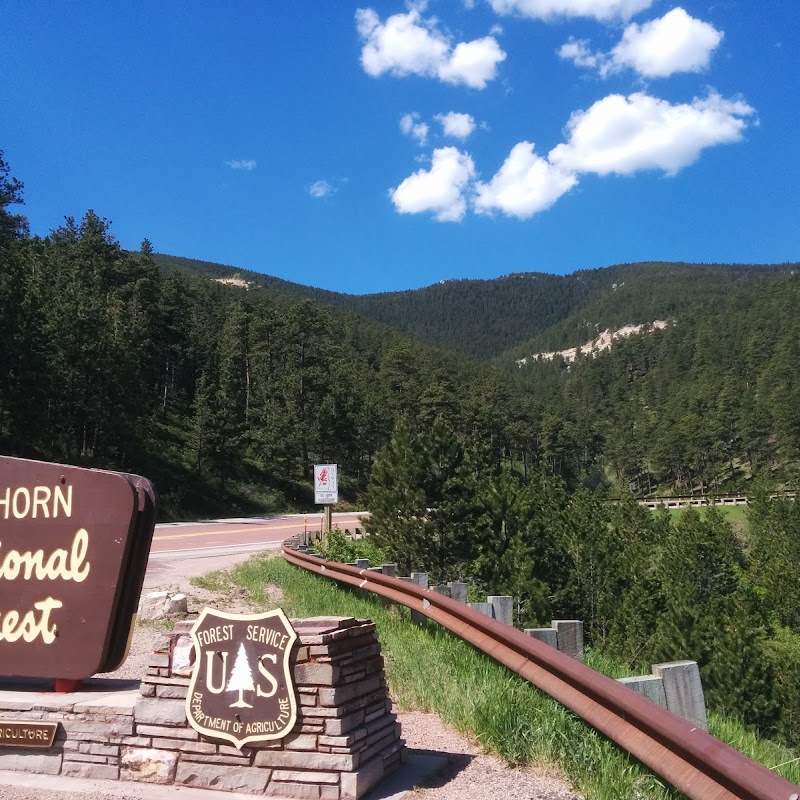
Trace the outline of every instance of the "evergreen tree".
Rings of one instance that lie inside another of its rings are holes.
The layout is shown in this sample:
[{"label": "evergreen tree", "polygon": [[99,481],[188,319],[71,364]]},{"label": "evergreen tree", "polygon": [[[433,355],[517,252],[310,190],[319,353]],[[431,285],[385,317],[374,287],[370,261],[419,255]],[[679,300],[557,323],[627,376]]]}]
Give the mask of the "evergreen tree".
[{"label": "evergreen tree", "polygon": [[219,362],[219,381],[216,402],[218,434],[217,467],[223,487],[228,476],[236,472],[244,454],[244,440],[249,413],[251,391],[249,341],[249,319],[244,304],[240,302],[230,307],[221,332]]},{"label": "evergreen tree", "polygon": [[479,516],[478,495],[481,484],[481,475],[485,462],[480,453],[468,446],[443,419],[437,418],[429,432],[418,436],[422,444],[424,461],[423,486],[427,511],[425,525],[425,564],[435,581],[440,582],[453,579],[464,573],[466,563],[472,559],[473,543],[473,529]]},{"label": "evergreen tree", "polygon": [[558,483],[535,473],[527,484],[507,470],[501,470],[489,479],[480,495],[483,513],[481,523],[476,532],[476,556],[473,569],[482,587],[490,594],[509,594],[517,598],[519,622],[524,626],[539,625],[552,618],[553,599],[557,594],[568,561],[564,548],[566,495]]},{"label": "evergreen tree", "polygon": [[402,575],[424,569],[426,556],[427,515],[426,496],[424,488],[425,474],[425,453],[419,438],[406,418],[401,418],[390,441],[377,455],[373,465],[368,492],[368,507],[371,514],[365,523],[366,529],[391,561],[396,562]]},{"label": "evergreen tree", "polygon": [[0,384],[0,437],[9,436],[19,423],[20,397],[25,371],[26,329],[32,317],[26,314],[26,301],[29,291],[29,284],[21,242],[27,231],[27,222],[23,216],[11,213],[9,206],[23,203],[22,191],[24,185],[17,179],[10,176],[10,168],[6,163],[0,149],[0,343],[0,375],[4,376]]},{"label": "evergreen tree", "polygon": [[219,465],[218,456],[221,435],[219,428],[216,404],[217,393],[214,384],[210,382],[204,371],[198,379],[193,405],[193,421],[190,439],[190,445],[193,457],[193,467],[200,474],[208,470],[216,473]]},{"label": "evergreen tree", "polygon": [[770,498],[762,486],[754,495],[747,509],[749,575],[752,582],[762,593],[768,610],[778,624],[800,634],[800,608],[796,599],[800,596],[800,578],[797,567],[800,562],[800,505],[796,499],[780,498]]},{"label": "evergreen tree", "polygon": [[23,203],[23,194],[24,184],[18,179],[10,174],[11,170],[4,157],[4,151],[0,149],[0,247],[12,241],[17,241],[25,237],[28,233],[28,226],[27,219],[22,215],[14,214],[9,210],[9,206]]},{"label": "evergreen tree", "polygon": [[691,508],[685,511],[665,545],[660,564],[661,582],[665,606],[657,630],[656,657],[665,660],[692,659],[699,663],[709,705],[737,714],[745,721],[765,729],[769,726],[773,711],[769,665],[764,648],[767,632],[763,607],[743,579],[744,560],[740,545],[731,528],[717,509],[710,507],[703,516]]},{"label": "evergreen tree", "polygon": [[239,698],[234,702],[230,704],[230,707],[243,707],[252,708],[252,704],[247,703],[244,699],[244,691],[255,691],[255,686],[251,669],[243,642],[240,643],[236,658],[226,688],[226,692],[235,691],[239,691]]}]

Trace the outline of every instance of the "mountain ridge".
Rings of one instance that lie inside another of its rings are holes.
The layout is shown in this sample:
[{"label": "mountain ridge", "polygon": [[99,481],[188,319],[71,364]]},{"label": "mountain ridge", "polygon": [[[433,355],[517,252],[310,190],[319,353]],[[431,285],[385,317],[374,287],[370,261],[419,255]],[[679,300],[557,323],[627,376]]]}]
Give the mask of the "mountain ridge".
[{"label": "mountain ridge", "polygon": [[217,279],[237,276],[286,298],[305,297],[358,314],[425,341],[484,360],[517,360],[533,352],[554,351],[582,345],[604,329],[647,323],[655,319],[672,318],[703,301],[721,297],[736,286],[756,283],[797,270],[800,264],[793,262],[778,264],[715,264],[651,261],[620,264],[557,275],[540,272],[512,272],[493,279],[453,279],[417,289],[354,295],[312,287],[250,270],[163,254],[153,255],[159,266]]}]

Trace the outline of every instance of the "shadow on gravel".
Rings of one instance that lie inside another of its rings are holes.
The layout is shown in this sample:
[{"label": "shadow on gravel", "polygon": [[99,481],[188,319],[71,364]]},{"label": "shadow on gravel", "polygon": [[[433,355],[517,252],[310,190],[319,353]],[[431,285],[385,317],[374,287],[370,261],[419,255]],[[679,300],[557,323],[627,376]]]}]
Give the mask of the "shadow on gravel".
[{"label": "shadow on gravel", "polygon": [[469,764],[473,757],[468,755],[456,754],[441,751],[407,748],[407,757],[405,762],[393,773],[365,796],[362,800],[399,800],[417,788],[434,788],[443,786]]},{"label": "shadow on gravel", "polygon": [[472,762],[475,756],[466,754],[459,754],[445,751],[419,750],[408,748],[409,757],[418,756],[435,758],[440,761],[440,766],[428,775],[417,785],[426,788],[439,788],[449,783]]}]

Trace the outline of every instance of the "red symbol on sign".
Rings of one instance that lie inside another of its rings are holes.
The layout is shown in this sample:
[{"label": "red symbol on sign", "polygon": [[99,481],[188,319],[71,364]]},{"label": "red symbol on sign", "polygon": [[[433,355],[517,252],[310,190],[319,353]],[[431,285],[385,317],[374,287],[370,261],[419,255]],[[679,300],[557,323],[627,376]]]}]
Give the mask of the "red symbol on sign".
[{"label": "red symbol on sign", "polygon": [[320,484],[326,485],[328,480],[328,476],[327,469],[323,468],[320,472],[318,478]]}]

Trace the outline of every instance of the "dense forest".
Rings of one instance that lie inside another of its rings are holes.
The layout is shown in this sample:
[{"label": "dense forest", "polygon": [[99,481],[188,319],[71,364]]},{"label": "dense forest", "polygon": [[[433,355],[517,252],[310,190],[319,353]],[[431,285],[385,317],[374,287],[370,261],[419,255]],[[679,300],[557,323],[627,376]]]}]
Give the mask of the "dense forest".
[{"label": "dense forest", "polygon": [[164,516],[312,508],[311,469],[316,460],[340,463],[345,497],[355,501],[365,486],[373,454],[389,439],[397,421],[404,416],[424,424],[441,416],[462,433],[487,441],[495,459],[533,466],[559,458],[548,450],[547,432],[538,430],[539,413],[488,367],[463,356],[420,343],[356,315],[255,285],[248,290],[157,266],[149,241],[133,254],[122,250],[105,219],[90,210],[79,220],[71,218],[44,238],[29,235],[25,217],[12,209],[23,200],[23,187],[0,157],[0,373],[0,447],[4,453],[142,472],[158,483]]},{"label": "dense forest", "polygon": [[[145,473],[160,490],[162,518],[311,509],[311,466],[324,460],[340,464],[344,498],[372,510],[370,542],[406,569],[427,569],[436,580],[465,576],[484,589],[516,596],[519,623],[535,625],[556,616],[585,619],[590,644],[637,668],[653,660],[687,658],[698,660],[711,704],[797,746],[800,687],[795,666],[800,646],[796,567],[800,537],[800,504],[767,496],[796,483],[800,449],[800,329],[795,310],[800,302],[800,278],[789,265],[775,268],[632,265],[562,277],[521,275],[499,280],[488,294],[474,293],[477,282],[453,282],[420,294],[419,317],[444,323],[467,316],[484,303],[499,319],[460,353],[421,341],[368,316],[366,307],[331,301],[331,294],[213,264],[158,256],[146,239],[137,253],[122,250],[106,220],[91,210],[42,237],[31,235],[22,213],[23,189],[0,156],[0,453]],[[632,493],[722,491],[736,487],[753,490],[748,529],[742,539],[717,512],[687,513],[677,522],[639,508]],[[604,325],[652,321],[657,316],[670,322],[664,329],[617,342],[606,352],[567,361],[517,360],[540,349],[582,343]],[[447,296],[465,301],[443,313]],[[238,274],[247,286],[219,281]]]},{"label": "dense forest", "polygon": [[478,442],[463,438],[440,422],[430,432],[403,423],[375,461],[369,492],[368,547],[376,552],[355,553],[396,562],[401,572],[428,571],[432,584],[457,579],[470,581],[480,594],[511,594],[515,600],[515,623],[521,627],[547,626],[552,618],[584,620],[586,636],[592,647],[626,666],[625,674],[647,674],[652,663],[688,659],[699,663],[708,706],[789,744],[800,747],[800,677],[795,666],[800,649],[799,581],[796,566],[800,551],[800,503],[757,490],[751,495],[744,538],[716,508],[684,510],[679,516],[644,510],[631,495],[610,503],[602,492],[568,491],[562,482],[537,473],[527,478],[493,464]]},{"label": "dense forest", "polygon": [[[206,277],[239,277],[254,287],[266,287],[275,298],[313,298],[338,315],[345,308],[353,325],[365,317],[480,358],[502,382],[503,390],[516,398],[517,419],[504,424],[507,454],[565,478],[570,485],[618,485],[640,494],[720,493],[745,490],[757,477],[782,488],[797,484],[800,441],[796,378],[798,265],[701,265],[650,262],[577,272],[567,276],[521,273],[490,281],[450,281],[416,291],[359,296],[336,294],[225,266],[155,254],[160,266]],[[572,362],[530,359],[535,353],[584,344],[606,329],[658,320],[667,321],[668,329],[617,341],[611,350]]]},{"label": "dense forest", "polygon": [[663,330],[619,340],[609,350],[568,363],[559,358],[553,363],[507,364],[507,369],[534,397],[548,398],[564,417],[582,420],[598,434],[606,470],[641,495],[657,491],[681,493],[745,491],[756,476],[787,488],[798,485],[800,474],[800,319],[795,312],[800,303],[800,274],[787,274],[700,303],[677,318]]}]

